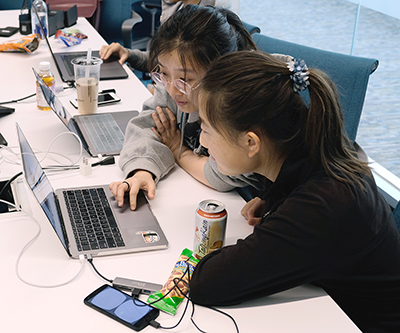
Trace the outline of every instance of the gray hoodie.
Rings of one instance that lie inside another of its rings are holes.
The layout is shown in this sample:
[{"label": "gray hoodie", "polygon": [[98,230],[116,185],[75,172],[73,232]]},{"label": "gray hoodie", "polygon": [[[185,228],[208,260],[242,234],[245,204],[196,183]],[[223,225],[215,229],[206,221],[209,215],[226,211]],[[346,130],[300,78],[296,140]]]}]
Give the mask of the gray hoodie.
[{"label": "gray hoodie", "polygon": [[[170,171],[174,167],[175,163],[174,156],[168,147],[161,142],[151,129],[155,125],[151,115],[155,110],[158,105],[163,108],[167,107],[175,114],[179,128],[181,129],[183,144],[192,149],[194,153],[208,156],[207,150],[199,144],[200,127],[198,121],[198,112],[187,114],[179,110],[176,104],[166,90],[162,90],[154,89],[154,95],[144,102],[142,111],[138,116],[131,119],[126,129],[124,145],[120,155],[119,165],[127,178],[134,170],[146,170],[150,172],[154,175],[156,183]],[[251,173],[234,177],[224,175],[219,172],[215,163],[210,157],[204,168],[204,173],[207,180],[213,187],[219,191],[228,191],[238,187],[243,187],[249,185],[259,188],[261,187],[255,176]]]}]

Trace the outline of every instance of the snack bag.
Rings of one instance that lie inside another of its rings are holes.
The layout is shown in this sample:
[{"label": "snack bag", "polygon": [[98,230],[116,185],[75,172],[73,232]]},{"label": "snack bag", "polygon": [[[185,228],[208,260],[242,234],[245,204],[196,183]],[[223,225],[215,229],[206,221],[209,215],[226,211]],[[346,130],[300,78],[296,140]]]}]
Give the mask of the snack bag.
[{"label": "snack bag", "polygon": [[[178,307],[184,298],[188,291],[188,287],[190,279],[196,266],[200,259],[195,258],[192,251],[186,248],[182,252],[177,261],[168,280],[164,285],[162,289],[154,293],[149,296],[147,302],[160,309],[171,314],[175,315]],[[171,290],[172,290],[166,297],[162,298],[166,294]],[[178,285],[179,289],[175,286]],[[183,279],[178,282],[181,278]]]},{"label": "snack bag", "polygon": [[86,39],[89,37],[88,36],[84,34],[78,29],[65,29],[61,30],[57,30],[55,37],[58,41],[68,47],[81,43],[82,39]]},{"label": "snack bag", "polygon": [[17,39],[1,43],[0,44],[0,51],[19,52],[27,53],[31,53],[33,52],[39,47],[40,43],[40,36],[37,34],[30,34],[32,35],[23,36]]},{"label": "snack bag", "polygon": [[69,37],[61,36],[57,39],[66,46],[69,47],[78,44],[80,44],[82,40],[76,37]]}]

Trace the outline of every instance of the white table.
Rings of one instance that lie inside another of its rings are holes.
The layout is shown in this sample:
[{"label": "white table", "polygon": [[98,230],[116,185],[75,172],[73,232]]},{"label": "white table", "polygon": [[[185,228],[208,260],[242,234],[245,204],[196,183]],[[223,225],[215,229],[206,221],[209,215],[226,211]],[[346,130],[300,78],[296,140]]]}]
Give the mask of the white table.
[{"label": "white table", "polygon": [[[83,304],[84,297],[105,282],[87,264],[81,275],[72,282],[60,288],[37,288],[24,283],[16,276],[15,269],[16,261],[23,248],[36,233],[38,228],[33,221],[22,213],[0,214],[0,242],[2,282],[0,286],[2,320],[0,324],[1,332],[130,332],[127,328],[94,311]],[[169,248],[165,250],[108,257],[94,259],[94,264],[103,275],[111,279],[117,276],[162,284],[166,281],[180,253],[185,247],[192,248],[194,232],[194,220],[195,208],[201,200],[213,198],[223,202],[228,210],[227,244],[231,244],[251,233],[252,229],[239,214],[244,202],[235,192],[219,193],[200,184],[177,166],[173,171],[158,184],[155,200],[151,201],[151,206],[170,243]],[[288,291],[235,306],[221,308],[235,318],[241,332],[360,332],[329,296],[323,290],[310,286],[302,286]],[[67,281],[79,271],[80,261],[69,259],[44,215],[28,190],[24,194],[29,204],[26,208],[31,211],[40,223],[42,230],[38,240],[23,254],[19,267],[20,275],[31,284],[52,285]],[[10,104],[16,109],[14,114],[0,119],[0,130],[12,146],[18,145],[14,123],[18,121],[34,149],[46,150],[55,136],[65,131],[65,127],[51,111],[38,111],[34,99],[29,103]],[[0,101],[19,98],[35,92],[35,81],[30,67],[38,68],[39,61],[49,60],[56,75],[58,74],[47,49],[42,48],[35,54],[0,53]],[[127,69],[130,78],[124,80],[100,81],[100,89],[115,88],[122,101],[116,105],[100,108],[98,112],[135,109],[140,110],[142,102],[151,95],[135,76]],[[63,172],[49,175],[53,187],[91,185],[122,179],[123,175],[117,165],[94,168],[90,176],[84,177],[77,171]],[[196,305],[195,319],[198,325],[207,332],[235,332],[233,324],[227,317]],[[99,48],[105,42],[85,20],[80,18],[77,26],[90,37],[75,49]],[[79,150],[78,142],[73,137],[65,136],[54,144],[53,150],[76,157]],[[4,26],[18,26],[17,11],[0,11],[0,20]],[[21,166],[4,163],[0,167],[0,180],[8,179],[21,170]],[[181,305],[175,318],[162,312],[157,320],[164,326],[175,325],[185,306]],[[197,332],[187,314],[180,326],[172,331],[176,332]],[[72,90],[61,93],[59,97],[72,113],[77,111],[67,102],[75,95]],[[146,327],[143,332],[153,332],[154,328]],[[55,49],[60,46],[51,38]],[[46,159],[43,164],[52,162]],[[62,84],[58,77],[57,83]]]}]

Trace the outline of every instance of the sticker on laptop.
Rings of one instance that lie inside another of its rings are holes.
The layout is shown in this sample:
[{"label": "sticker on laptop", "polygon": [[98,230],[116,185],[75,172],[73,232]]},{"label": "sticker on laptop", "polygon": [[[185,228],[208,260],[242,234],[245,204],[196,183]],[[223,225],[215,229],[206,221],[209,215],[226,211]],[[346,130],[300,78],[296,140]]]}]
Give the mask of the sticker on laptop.
[{"label": "sticker on laptop", "polygon": [[160,239],[160,237],[157,232],[150,230],[146,231],[138,231],[137,230],[136,235],[141,235],[145,243],[154,243],[159,241]]}]

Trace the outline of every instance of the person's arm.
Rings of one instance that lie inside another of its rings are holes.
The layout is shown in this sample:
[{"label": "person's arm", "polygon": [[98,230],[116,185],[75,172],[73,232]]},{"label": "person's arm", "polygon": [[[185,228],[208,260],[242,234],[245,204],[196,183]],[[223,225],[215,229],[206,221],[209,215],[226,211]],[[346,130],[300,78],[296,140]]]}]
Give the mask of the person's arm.
[{"label": "person's arm", "polygon": [[148,69],[148,65],[149,53],[148,51],[143,51],[136,49],[129,49],[129,55],[126,61],[130,64],[131,67],[138,70],[143,72],[147,72],[152,69]]},{"label": "person's arm", "polygon": [[175,103],[166,91],[160,91],[156,89],[154,95],[144,102],[143,109],[138,116],[131,119],[126,129],[124,143],[120,156],[119,164],[126,178],[132,172],[136,170],[146,170],[150,172],[154,175],[154,179],[156,183],[171,170],[175,163],[173,155],[168,147],[160,141],[151,129],[154,125],[152,114],[158,105],[167,105],[176,112],[177,108]]},{"label": "person's arm", "polygon": [[147,51],[143,51],[136,49],[129,49],[124,47],[118,43],[110,43],[112,44],[102,46],[99,52],[100,58],[104,60],[108,59],[111,55],[115,55],[119,58],[119,62],[122,66],[127,61],[131,67],[140,71],[147,72],[148,70],[147,65],[149,54]]},{"label": "person's arm", "polygon": [[[331,188],[323,194],[314,187],[313,192],[309,190],[293,194],[260,224],[255,226],[253,233],[243,240],[239,239],[235,245],[226,246],[207,255],[200,261],[195,269],[190,282],[190,296],[194,303],[209,306],[216,306],[237,304],[247,300],[269,295],[324,278],[329,277],[330,272],[340,272],[346,267],[350,267],[352,258],[349,254],[357,247],[356,240],[358,231],[349,219],[348,212],[355,209],[354,205],[348,203],[353,199],[345,195],[340,198],[340,193]],[[332,203],[337,194],[342,201]],[[365,247],[359,246],[361,252]]]},{"label": "person's arm", "polygon": [[153,200],[155,193],[155,184],[172,169],[175,163],[174,158],[168,147],[161,143],[151,129],[154,125],[152,118],[152,113],[158,103],[162,105],[168,105],[172,108],[176,105],[166,92],[163,94],[156,90],[155,95],[146,101],[143,106],[143,111],[136,117],[132,118],[128,124],[125,134],[124,144],[120,154],[119,165],[125,176],[125,181],[128,182],[129,186],[122,181],[117,181],[110,184],[110,189],[121,206],[125,191],[130,191],[130,205],[133,210],[136,206],[136,194],[141,189],[148,191],[149,198]]}]

